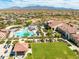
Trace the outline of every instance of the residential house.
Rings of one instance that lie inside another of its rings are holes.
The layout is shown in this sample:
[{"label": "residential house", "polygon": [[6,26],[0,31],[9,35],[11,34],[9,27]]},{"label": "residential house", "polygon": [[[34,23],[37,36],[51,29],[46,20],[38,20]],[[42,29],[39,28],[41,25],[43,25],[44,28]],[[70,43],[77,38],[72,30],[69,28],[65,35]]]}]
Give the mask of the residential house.
[{"label": "residential house", "polygon": [[0,29],[0,38],[3,39],[7,38],[9,33],[9,31],[5,29]]}]

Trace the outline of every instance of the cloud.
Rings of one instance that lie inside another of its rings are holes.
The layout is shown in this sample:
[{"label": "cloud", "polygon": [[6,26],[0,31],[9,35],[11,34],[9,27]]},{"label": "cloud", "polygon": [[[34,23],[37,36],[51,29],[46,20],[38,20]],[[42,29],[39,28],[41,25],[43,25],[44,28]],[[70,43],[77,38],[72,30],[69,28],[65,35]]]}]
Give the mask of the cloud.
[{"label": "cloud", "polygon": [[0,0],[0,8],[5,8],[14,6],[18,6],[22,7],[31,6],[33,5],[34,6],[38,5],[43,6],[50,6],[61,7],[70,8],[74,8],[79,9],[79,0]]}]

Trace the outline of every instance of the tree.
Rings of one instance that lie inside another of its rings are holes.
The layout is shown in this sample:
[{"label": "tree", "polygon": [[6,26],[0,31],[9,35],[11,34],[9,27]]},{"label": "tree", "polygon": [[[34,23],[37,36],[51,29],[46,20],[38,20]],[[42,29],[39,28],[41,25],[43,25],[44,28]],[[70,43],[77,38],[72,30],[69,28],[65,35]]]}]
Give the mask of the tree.
[{"label": "tree", "polygon": [[21,21],[18,19],[17,18],[15,23],[16,25],[21,24]]},{"label": "tree", "polygon": [[28,20],[27,22],[26,20],[26,25],[24,26],[27,26],[31,24],[32,24],[32,20]]},{"label": "tree", "polygon": [[50,27],[49,27],[47,23],[44,23],[45,30],[46,28],[47,30],[52,28]]},{"label": "tree", "polygon": [[39,24],[38,26],[38,30],[41,35],[41,37],[40,37],[42,42],[44,42],[44,34],[41,30],[41,28]]},{"label": "tree", "polygon": [[46,34],[50,41],[51,43],[52,41],[53,36],[52,33],[52,29],[50,29],[46,32],[48,33]]},{"label": "tree", "polygon": [[44,33],[41,32],[41,41],[44,42]]},{"label": "tree", "polygon": [[0,28],[5,28],[7,26],[2,22],[0,22]]},{"label": "tree", "polygon": [[61,36],[61,34],[59,33],[55,33],[55,37],[60,38]]},{"label": "tree", "polygon": [[10,21],[8,21],[7,24],[10,25],[13,23]]}]

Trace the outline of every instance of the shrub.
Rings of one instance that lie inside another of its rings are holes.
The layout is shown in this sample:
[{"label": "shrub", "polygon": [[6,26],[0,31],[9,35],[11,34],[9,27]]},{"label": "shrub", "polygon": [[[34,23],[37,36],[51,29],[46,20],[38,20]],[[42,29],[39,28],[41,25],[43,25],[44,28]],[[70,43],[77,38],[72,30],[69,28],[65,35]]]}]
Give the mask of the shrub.
[{"label": "shrub", "polygon": [[6,41],[0,41],[0,44],[2,44]]},{"label": "shrub", "polygon": [[15,45],[18,41],[15,41],[11,44]]},{"label": "shrub", "polygon": [[11,42],[12,41],[7,41],[6,44],[10,44]]}]

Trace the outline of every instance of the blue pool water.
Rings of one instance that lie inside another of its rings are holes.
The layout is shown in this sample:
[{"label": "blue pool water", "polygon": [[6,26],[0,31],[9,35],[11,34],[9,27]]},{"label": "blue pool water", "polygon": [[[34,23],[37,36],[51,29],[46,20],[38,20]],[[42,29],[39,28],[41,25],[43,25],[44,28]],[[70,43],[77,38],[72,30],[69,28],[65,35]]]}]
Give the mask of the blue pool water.
[{"label": "blue pool water", "polygon": [[15,33],[16,36],[19,37],[30,37],[34,35],[35,34],[31,31],[28,31],[30,30],[26,28],[21,30],[20,30]]}]

